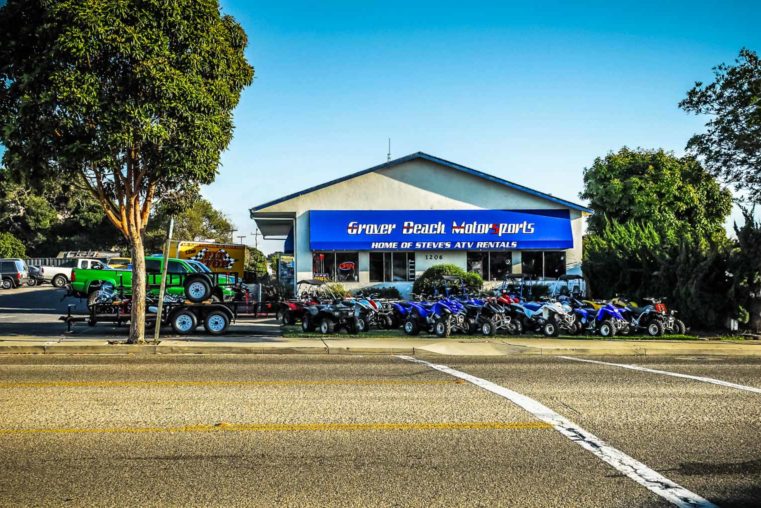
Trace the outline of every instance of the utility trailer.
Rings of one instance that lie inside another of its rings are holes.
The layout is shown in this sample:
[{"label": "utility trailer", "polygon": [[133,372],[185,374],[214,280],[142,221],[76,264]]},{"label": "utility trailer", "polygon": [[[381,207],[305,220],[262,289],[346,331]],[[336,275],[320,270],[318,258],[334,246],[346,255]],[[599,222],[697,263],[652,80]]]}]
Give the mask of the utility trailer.
[{"label": "utility trailer", "polygon": [[[218,336],[226,333],[231,323],[235,321],[235,314],[229,304],[212,302],[210,301],[198,303],[185,301],[181,302],[165,302],[162,308],[161,321],[162,325],[171,326],[174,332],[180,335],[186,335],[194,332],[198,326],[202,325],[208,334]],[[131,308],[116,302],[107,304],[95,304],[90,307],[87,321],[88,325],[93,326],[100,322],[114,323],[118,326],[126,324],[130,321]],[[146,325],[155,324],[158,310],[155,305],[150,305],[146,314]]]},{"label": "utility trailer", "polygon": [[[163,326],[171,326],[174,332],[181,335],[193,333],[197,327],[202,325],[208,334],[217,336],[225,334],[231,323],[237,319],[238,298],[229,302],[220,301],[216,289],[222,286],[236,286],[229,282],[232,278],[226,274],[209,273],[205,274],[175,274],[167,273],[168,282],[185,289],[184,299],[181,295],[166,295],[160,319]],[[125,298],[125,287],[120,280],[119,288],[113,287],[114,297],[108,301],[100,301],[96,298],[88,298],[88,314],[84,316],[71,315],[71,305],[68,314],[59,319],[67,323],[69,333],[74,322],[85,322],[92,327],[100,322],[113,323],[118,326],[129,323],[131,316],[131,298]],[[146,324],[151,325],[156,323],[158,308],[157,302],[147,301]],[[158,289],[159,285],[157,277],[149,273],[146,288],[150,294],[152,290]],[[206,296],[206,300],[198,301],[201,294]],[[197,291],[196,285],[202,285],[201,291]],[[235,296],[241,296],[239,290]]]}]

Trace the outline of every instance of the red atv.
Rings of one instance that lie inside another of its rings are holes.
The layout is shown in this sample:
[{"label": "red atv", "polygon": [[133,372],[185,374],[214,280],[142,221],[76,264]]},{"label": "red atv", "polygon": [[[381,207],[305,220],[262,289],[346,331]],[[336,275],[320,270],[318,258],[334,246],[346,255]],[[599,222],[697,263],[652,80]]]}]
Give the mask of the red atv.
[{"label": "red atv", "polygon": [[302,280],[297,283],[297,289],[295,297],[281,302],[277,315],[277,319],[284,325],[294,325],[296,321],[302,319],[306,307],[320,303],[319,294],[320,294],[319,287],[325,283],[318,280]]}]

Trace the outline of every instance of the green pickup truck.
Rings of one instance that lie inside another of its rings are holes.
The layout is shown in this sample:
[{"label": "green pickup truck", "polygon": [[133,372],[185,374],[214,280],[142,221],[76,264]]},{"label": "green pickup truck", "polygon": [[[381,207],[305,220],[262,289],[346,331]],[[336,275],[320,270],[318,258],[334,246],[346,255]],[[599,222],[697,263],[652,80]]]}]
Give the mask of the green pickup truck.
[{"label": "green pickup truck", "polygon": [[[221,302],[232,300],[236,294],[231,286],[234,281],[231,277],[212,273],[210,269],[198,261],[168,258],[166,293],[174,295],[183,295],[189,300],[196,303],[213,298]],[[73,269],[71,277],[71,293],[76,296],[89,298],[105,283],[111,283],[117,288],[124,288],[124,292],[129,295],[132,287],[132,270],[124,270],[112,269],[105,267],[101,269]],[[150,256],[145,259],[147,277],[148,293],[157,293],[162,278],[161,273],[163,257]]]}]

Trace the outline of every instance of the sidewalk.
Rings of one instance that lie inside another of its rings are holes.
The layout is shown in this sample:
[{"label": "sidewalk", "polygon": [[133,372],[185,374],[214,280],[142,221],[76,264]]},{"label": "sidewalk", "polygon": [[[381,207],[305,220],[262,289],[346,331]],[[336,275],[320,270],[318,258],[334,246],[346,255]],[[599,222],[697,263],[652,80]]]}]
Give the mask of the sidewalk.
[{"label": "sidewalk", "polygon": [[495,356],[518,355],[652,356],[697,355],[724,356],[761,356],[761,340],[741,343],[714,341],[596,340],[497,337],[488,339],[451,338],[443,340],[436,338],[324,338],[298,339],[268,336],[172,339],[162,340],[159,344],[133,345],[109,343],[109,339],[76,337],[57,339],[48,337],[16,336],[12,337],[0,337],[0,354],[262,354],[266,353],[353,354],[409,354],[428,353],[457,356]]}]

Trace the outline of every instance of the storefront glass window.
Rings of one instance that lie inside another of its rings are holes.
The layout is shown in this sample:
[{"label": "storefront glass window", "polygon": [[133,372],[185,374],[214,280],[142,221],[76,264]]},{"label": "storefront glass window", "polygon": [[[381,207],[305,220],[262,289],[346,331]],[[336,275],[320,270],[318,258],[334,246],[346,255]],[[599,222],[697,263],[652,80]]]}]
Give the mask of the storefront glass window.
[{"label": "storefront glass window", "polygon": [[482,278],[487,279],[488,277],[488,270],[489,256],[488,252],[483,252],[480,251],[476,252],[467,252],[467,271],[469,272],[478,273]]},{"label": "storefront glass window", "polygon": [[532,275],[540,278],[543,274],[543,259],[542,252],[538,252],[522,251],[522,273],[525,275]]},{"label": "storefront glass window", "polygon": [[313,278],[326,281],[349,282],[357,282],[359,278],[358,260],[359,256],[357,252],[313,252]]},{"label": "storefront glass window", "polygon": [[522,254],[522,270],[523,274],[546,278],[557,278],[566,273],[566,253],[562,251],[530,252],[524,251]]},{"label": "storefront glass window", "polygon": [[512,252],[489,252],[489,273],[488,280],[496,281],[503,280],[505,276],[512,271]]},{"label": "storefront glass window", "polygon": [[376,282],[409,281],[414,280],[415,261],[414,253],[404,252],[388,252],[382,253],[372,252],[370,255],[370,282]]},{"label": "storefront glass window", "polygon": [[503,280],[505,275],[511,273],[512,269],[512,252],[508,251],[493,251],[489,252],[480,251],[476,252],[467,252],[467,271],[477,273],[485,280],[490,280],[494,281]]},{"label": "storefront glass window", "polygon": [[357,252],[336,252],[336,276],[335,280],[339,282],[357,282],[359,279],[359,266],[358,259],[359,257]]},{"label": "storefront glass window", "polygon": [[566,253],[561,251],[548,251],[544,253],[544,277],[557,278],[562,275],[566,274]]},{"label": "storefront glass window", "polygon": [[384,254],[377,252],[371,252],[369,255],[369,270],[370,282],[384,282],[384,266],[383,262]]},{"label": "storefront glass window", "polygon": [[407,280],[407,257],[406,253],[393,253],[393,280],[394,282]]},{"label": "storefront glass window", "polygon": [[384,272],[383,270],[384,276],[383,281],[392,281],[392,271],[393,267],[392,260],[392,253],[387,252],[383,254],[384,258]]},{"label": "storefront glass window", "polygon": [[334,279],[335,269],[335,253],[325,252],[313,252],[313,278],[318,280],[331,281]]}]

